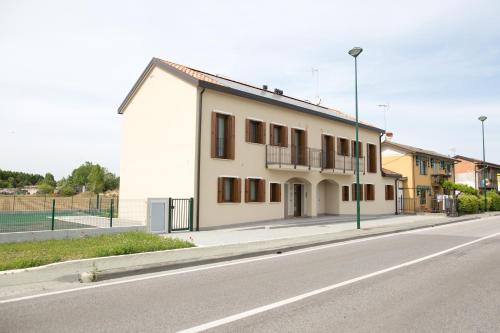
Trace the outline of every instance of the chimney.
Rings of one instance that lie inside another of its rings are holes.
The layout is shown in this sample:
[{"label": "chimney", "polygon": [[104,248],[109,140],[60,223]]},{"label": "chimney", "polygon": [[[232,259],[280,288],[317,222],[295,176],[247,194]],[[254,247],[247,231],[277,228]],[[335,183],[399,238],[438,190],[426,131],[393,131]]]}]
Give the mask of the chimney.
[{"label": "chimney", "polygon": [[385,133],[386,141],[391,142],[393,138],[393,132],[387,132]]}]

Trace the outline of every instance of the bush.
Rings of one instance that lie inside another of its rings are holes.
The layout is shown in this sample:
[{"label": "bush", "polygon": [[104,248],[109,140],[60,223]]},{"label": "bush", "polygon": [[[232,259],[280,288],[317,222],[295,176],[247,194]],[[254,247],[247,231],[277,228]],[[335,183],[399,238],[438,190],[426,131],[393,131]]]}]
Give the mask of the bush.
[{"label": "bush", "polygon": [[464,194],[478,195],[478,190],[468,185],[456,183],[451,182],[451,181],[446,180],[441,183],[441,186],[445,189],[451,190],[458,191]]},{"label": "bush", "polygon": [[463,194],[458,197],[458,209],[459,213],[470,214],[477,213],[479,210],[480,205],[480,201],[478,197],[474,195],[470,194]]},{"label": "bush", "polygon": [[490,191],[487,193],[487,197],[489,202],[489,210],[494,211],[500,211],[500,195],[495,191]]}]

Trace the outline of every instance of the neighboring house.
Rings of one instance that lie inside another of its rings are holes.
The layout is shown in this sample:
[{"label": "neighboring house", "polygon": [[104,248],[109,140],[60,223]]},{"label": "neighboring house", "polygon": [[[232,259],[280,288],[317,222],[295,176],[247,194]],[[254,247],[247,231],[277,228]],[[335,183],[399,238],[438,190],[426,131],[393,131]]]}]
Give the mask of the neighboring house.
[{"label": "neighboring house", "polygon": [[[174,197],[179,198],[194,197],[194,212],[196,229],[247,222],[329,214],[355,214],[354,170],[355,166],[354,150],[355,124],[353,117],[338,111],[287,96],[280,90],[269,91],[266,86],[260,88],[155,58],[149,64],[119,108],[123,118],[120,181],[120,204],[121,210],[127,199]],[[365,123],[360,123],[360,159],[362,214],[395,214],[395,182],[397,174],[383,174],[380,161],[380,140],[383,130]]]},{"label": "neighboring house", "polygon": [[456,161],[451,157],[436,152],[389,141],[382,142],[382,163],[384,168],[400,173],[402,177],[398,186],[398,210],[404,212],[421,211],[436,212],[444,210],[444,199],[449,193],[441,187],[442,181],[447,180],[454,181],[454,165]]},{"label": "neighboring house", "polygon": [[486,189],[498,191],[499,190],[498,183],[498,175],[500,172],[500,165],[488,162],[484,163],[480,160],[459,155],[453,157],[459,161],[455,168],[456,178],[456,182],[468,185],[482,192],[484,188],[484,172],[486,167]]}]

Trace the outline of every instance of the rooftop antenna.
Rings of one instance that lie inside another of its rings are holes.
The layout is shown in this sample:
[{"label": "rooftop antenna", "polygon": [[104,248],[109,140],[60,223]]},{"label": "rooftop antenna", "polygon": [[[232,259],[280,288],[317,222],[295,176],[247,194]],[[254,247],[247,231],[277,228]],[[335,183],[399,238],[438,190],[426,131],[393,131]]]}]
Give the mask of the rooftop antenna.
[{"label": "rooftop antenna", "polygon": [[381,104],[377,105],[378,107],[383,108],[384,114],[384,131],[387,131],[387,120],[386,115],[387,111],[389,108],[389,104],[387,103],[385,104]]},{"label": "rooftop antenna", "polygon": [[449,150],[451,153],[450,157],[452,157],[456,155],[456,148],[454,147],[450,148]]},{"label": "rooftop antenna", "polygon": [[312,74],[314,80],[314,78],[316,79],[315,86],[316,84],[315,91],[315,97],[312,99],[316,101],[317,105],[319,105],[321,101],[321,99],[319,95],[319,69],[315,68],[312,68],[311,70]]}]

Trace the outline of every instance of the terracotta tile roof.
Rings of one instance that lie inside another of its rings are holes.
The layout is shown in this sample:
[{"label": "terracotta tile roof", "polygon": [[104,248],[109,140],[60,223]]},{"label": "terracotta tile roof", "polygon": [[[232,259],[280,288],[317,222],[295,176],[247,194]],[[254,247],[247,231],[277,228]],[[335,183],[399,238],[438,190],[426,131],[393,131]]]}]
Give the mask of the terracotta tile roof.
[{"label": "terracotta tile roof", "polygon": [[[256,86],[213,74],[169,61],[156,58],[165,64],[174,68],[196,79],[223,86],[226,86],[238,89],[238,88],[242,88],[254,90],[259,93],[265,92],[266,93],[274,94],[272,91],[266,90]],[[287,99],[304,105],[304,107],[315,109],[319,112],[321,112],[352,121],[355,121],[355,117],[351,115],[338,110],[315,104],[309,101],[293,97],[283,94],[281,96]],[[359,122],[364,125],[376,128],[374,125],[360,120]]]},{"label": "terracotta tile roof", "polygon": [[162,59],[158,59],[168,65],[175,68],[180,71],[199,80],[210,82],[215,84],[219,83],[215,80],[211,78],[203,72],[183,65],[178,64],[168,61]]}]

